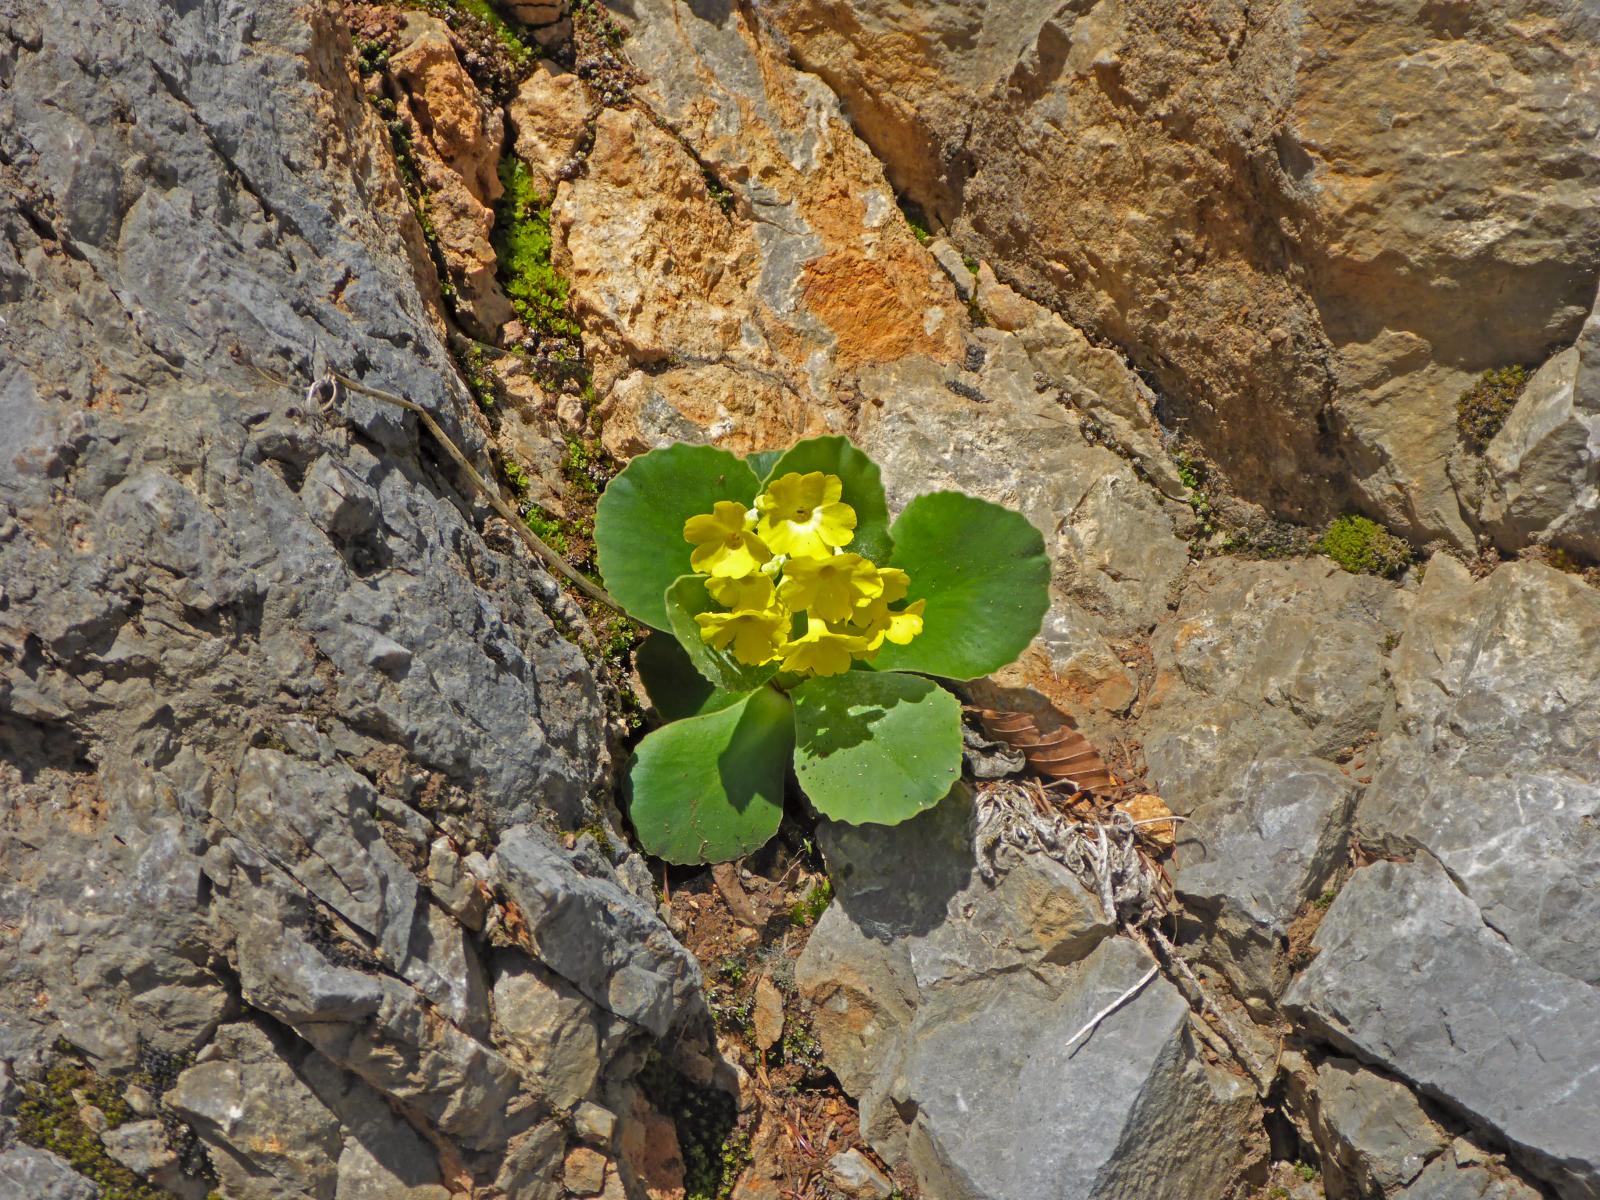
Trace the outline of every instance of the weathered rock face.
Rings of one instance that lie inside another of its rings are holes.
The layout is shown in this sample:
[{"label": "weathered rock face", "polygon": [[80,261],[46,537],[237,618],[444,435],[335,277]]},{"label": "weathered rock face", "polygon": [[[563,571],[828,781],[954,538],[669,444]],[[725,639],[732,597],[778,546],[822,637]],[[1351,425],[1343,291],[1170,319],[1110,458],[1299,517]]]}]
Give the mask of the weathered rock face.
[{"label": "weathered rock face", "polygon": [[1385,720],[1375,776],[1358,813],[1363,838],[1395,852],[1425,851],[1437,858],[1500,935],[1541,965],[1595,985],[1600,980],[1600,762],[1594,750],[1600,745],[1600,595],[1574,578],[1536,563],[1510,563],[1476,584],[1455,561],[1439,556],[1431,563],[1395,658],[1395,704]]},{"label": "weathered rock face", "polygon": [[1223,7],[1200,18],[1168,0],[1069,6],[1030,0],[984,5],[868,0],[776,0],[762,8],[801,64],[832,85],[894,182],[1010,282],[1118,345],[1158,379],[1175,413],[1248,492],[1287,511],[1316,516],[1352,498],[1413,536],[1470,543],[1468,524],[1445,469],[1455,442],[1451,403],[1476,371],[1515,362],[1537,363],[1576,335],[1600,269],[1594,200],[1600,177],[1591,142],[1600,119],[1595,13],[1579,5],[1466,3],[1441,10],[1409,0],[1377,5],[1323,0],[1301,7]]},{"label": "weathered rock face", "polygon": [[1489,485],[1481,508],[1485,528],[1500,548],[1517,551],[1536,539],[1587,559],[1600,559],[1600,437],[1600,312],[1598,306],[1583,328],[1575,345],[1549,359],[1531,379],[1502,430],[1496,436],[1485,454]]},{"label": "weathered rock face", "polygon": [[[609,822],[610,743],[579,615],[402,410],[306,385],[323,363],[424,404],[489,475],[489,435],[450,359],[441,284],[465,333],[515,341],[490,239],[502,153],[516,152],[552,209],[553,258],[583,329],[595,404],[510,352],[486,364],[505,394],[494,438],[525,466],[528,498],[561,513],[563,433],[595,437],[621,459],[679,438],[749,451],[842,431],[881,461],[892,504],[952,486],[1019,508],[1046,537],[1053,602],[1039,640],[988,685],[1007,704],[1059,704],[1189,818],[1168,864],[1181,952],[1268,1062],[1280,1037],[1295,1126],[1331,1200],[1600,1194],[1594,1075],[1600,611],[1580,579],[1524,562],[1476,580],[1444,557],[1398,584],[1346,574],[1321,561],[1192,560],[1204,525],[1156,416],[1176,417],[1256,495],[1308,516],[1355,498],[1413,534],[1594,553],[1596,322],[1572,346],[1596,276],[1594,15],[1573,6],[1343,4],[1207,12],[1171,4],[621,1],[615,85],[547,61],[487,90],[460,35],[429,15],[368,6],[392,54],[362,79],[333,5],[0,4],[0,645],[0,1195],[91,1197],[71,1163],[17,1141],[19,1097],[63,1056],[141,1093],[96,1139],[106,1157],[181,1197],[536,1200],[682,1189],[685,1148],[626,1081],[649,1047],[703,1026],[699,969],[659,920],[643,863],[575,831]],[[832,1159],[834,1184],[881,1198],[892,1188],[869,1148],[927,1200],[1243,1196],[1269,1149],[1261,1100],[1214,1029],[1061,860],[1006,846],[978,855],[971,798],[964,792],[896,829],[824,825],[817,835],[837,889],[796,970],[829,1066],[860,1106],[860,1145]],[[1453,396],[1480,368],[1555,352],[1480,462],[1455,447]],[[1297,939],[1351,868],[1350,841],[1401,859],[1356,870],[1306,960]],[[551,46],[572,33],[564,4],[502,4]],[[392,118],[427,196],[413,208],[375,111]],[[897,187],[950,229],[924,247],[896,209]],[[771,1195],[759,1170],[734,1195]],[[196,1136],[217,1179],[195,1177]]]},{"label": "weathered rock face", "polygon": [[1096,899],[1064,867],[1047,858],[1002,851],[990,880],[975,856],[971,801],[954,794],[932,812],[891,830],[828,825],[820,833],[839,897],[819,923],[797,967],[797,982],[813,1004],[819,1037],[844,1086],[861,1099],[862,1126],[881,1153],[910,1169],[926,1196],[967,1198],[1188,1196],[1216,1194],[1250,1157],[1253,1092],[1244,1080],[1205,1063],[1191,1038],[1187,1003],[1169,982],[1153,979],[1080,1045],[1068,1045],[1072,1034],[1148,972],[1150,958],[1129,939],[1112,939]]},{"label": "weathered rock face", "polygon": [[1526,1169],[1550,1183],[1561,1197],[1586,1198],[1600,1194],[1600,1091],[1592,1082],[1600,1055],[1600,998],[1592,988],[1541,966],[1502,939],[1437,865],[1421,859],[1415,864],[1378,863],[1357,873],[1335,901],[1314,942],[1322,952],[1285,996],[1287,1005],[1337,1045],[1398,1074],[1455,1114],[1504,1141]]},{"label": "weathered rock face", "polygon": [[1154,638],[1155,678],[1141,724],[1145,753],[1155,784],[1175,810],[1186,813],[1225,794],[1259,756],[1308,754],[1331,760],[1375,734],[1389,697],[1385,663],[1397,640],[1410,595],[1378,580],[1344,573],[1324,560],[1273,563],[1218,560],[1200,565],[1186,581],[1177,614]]},{"label": "weathered rock face", "polygon": [[[697,967],[604,861],[559,849],[549,833],[607,819],[596,803],[609,772],[603,711],[588,661],[555,627],[577,614],[507,532],[481,529],[482,504],[401,409],[305,388],[322,362],[418,401],[481,463],[485,440],[419,282],[437,288],[380,128],[354,78],[352,45],[329,4],[172,7],[143,1],[109,6],[0,4],[0,427],[0,862],[7,937],[0,955],[0,1056],[30,1080],[63,1039],[99,1073],[117,1078],[156,1055],[183,1068],[142,1104],[199,1132],[226,1196],[438,1200],[475,1186],[483,1196],[551,1196],[570,1133],[559,1114],[584,1097],[606,1102],[615,1060],[630,1044],[682,1026],[700,1007]],[[48,1153],[14,1148],[7,1118],[0,1119],[0,1191],[33,1197],[90,1195],[94,1190]],[[108,1129],[107,1153],[160,1179],[174,1161],[157,1125]],[[495,164],[450,157],[446,112],[430,110],[440,158],[489,201]],[[591,1043],[552,1046],[549,1026],[593,1028]],[[422,93],[445,85],[418,64]]]}]

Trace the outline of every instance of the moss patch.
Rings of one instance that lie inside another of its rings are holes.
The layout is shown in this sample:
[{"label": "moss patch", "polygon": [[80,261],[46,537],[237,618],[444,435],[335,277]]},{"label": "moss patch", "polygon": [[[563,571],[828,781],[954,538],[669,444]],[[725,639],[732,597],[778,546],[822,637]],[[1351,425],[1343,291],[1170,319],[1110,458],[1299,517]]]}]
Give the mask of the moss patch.
[{"label": "moss patch", "polygon": [[789,911],[790,920],[794,925],[804,927],[815,924],[830,903],[833,897],[831,882],[825,878],[820,882],[813,885],[804,898],[793,905]]},{"label": "moss patch", "polygon": [[1413,551],[1408,543],[1366,517],[1347,515],[1334,520],[1316,544],[1316,549],[1330,558],[1347,571],[1389,577],[1395,576],[1413,561]]},{"label": "moss patch", "polygon": [[1477,448],[1485,447],[1501,429],[1530,378],[1529,370],[1519,365],[1488,370],[1460,396],[1457,405],[1457,428],[1465,441]]},{"label": "moss patch", "polygon": [[[173,1194],[146,1181],[108,1155],[97,1134],[82,1118],[86,1106],[102,1112],[110,1129],[138,1119],[115,1084],[94,1072],[71,1047],[63,1044],[41,1078],[24,1084],[15,1115],[20,1141],[52,1152],[68,1163],[77,1173],[99,1185],[102,1200],[169,1200]],[[210,1175],[203,1151],[181,1143],[193,1141],[193,1133],[180,1122],[163,1116],[163,1124],[185,1170],[202,1178]],[[146,1081],[155,1094],[171,1084],[177,1070],[157,1072],[144,1065],[141,1053],[141,1070],[135,1081]]]},{"label": "moss patch", "polygon": [[571,312],[568,283],[555,270],[552,259],[551,209],[548,200],[539,194],[528,166],[513,155],[503,157],[498,171],[505,191],[498,203],[492,241],[497,254],[499,282],[528,333],[529,349],[541,378],[556,383],[568,378],[586,378],[580,329]]},{"label": "moss patch", "polygon": [[642,1091],[655,1107],[674,1121],[685,1168],[685,1200],[726,1200],[749,1157],[749,1138],[739,1130],[736,1099],[721,1090],[696,1086],[658,1055],[652,1055],[637,1077]]},{"label": "moss patch", "polygon": [[926,247],[933,239],[924,210],[919,204],[903,197],[898,197],[898,205],[913,235],[919,243]]}]

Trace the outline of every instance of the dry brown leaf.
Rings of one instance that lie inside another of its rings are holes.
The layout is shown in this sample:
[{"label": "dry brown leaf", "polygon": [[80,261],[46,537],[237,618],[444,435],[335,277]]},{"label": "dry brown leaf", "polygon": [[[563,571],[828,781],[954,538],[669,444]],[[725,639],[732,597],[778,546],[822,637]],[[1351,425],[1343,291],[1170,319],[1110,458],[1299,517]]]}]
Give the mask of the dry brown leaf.
[{"label": "dry brown leaf", "polygon": [[977,714],[988,736],[1023,751],[1029,767],[1034,773],[1047,779],[1068,781],[1074,788],[1083,791],[1101,791],[1117,786],[1118,782],[1097,750],[1081,733],[1067,726],[1041,735],[1035,718],[1026,713],[979,708]]},{"label": "dry brown leaf", "polygon": [[766,1052],[782,1038],[784,1025],[784,1010],[782,994],[767,976],[762,976],[757,982],[754,993],[753,1021],[755,1041],[761,1051]]},{"label": "dry brown leaf", "polygon": [[1176,821],[1159,821],[1160,817],[1173,817],[1172,811],[1159,796],[1146,793],[1136,795],[1114,805],[1115,809],[1125,813],[1135,822],[1148,821],[1159,822],[1140,826],[1139,831],[1148,841],[1162,848],[1171,848],[1176,842]]}]

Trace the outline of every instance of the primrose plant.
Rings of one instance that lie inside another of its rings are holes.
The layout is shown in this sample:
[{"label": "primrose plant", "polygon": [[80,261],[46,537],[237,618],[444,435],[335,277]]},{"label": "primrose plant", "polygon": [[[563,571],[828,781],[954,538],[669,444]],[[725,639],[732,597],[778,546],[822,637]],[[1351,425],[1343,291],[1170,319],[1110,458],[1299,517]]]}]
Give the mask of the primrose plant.
[{"label": "primrose plant", "polygon": [[982,677],[1014,660],[1038,632],[1047,605],[1049,570],[1040,533],[1018,513],[962,493],[943,490],[914,498],[891,524],[878,467],[844,437],[823,437],[743,458],[713,447],[678,444],[637,457],[610,483],[598,506],[595,537],[604,584],[630,615],[657,630],[641,648],[636,662],[653,704],[667,723],[641,740],[630,774],[632,820],[647,851],[675,863],[722,862],[756,850],[778,831],[789,765],[818,813],[848,823],[896,824],[936,804],[959,778],[962,754],[959,702],[936,681]]}]

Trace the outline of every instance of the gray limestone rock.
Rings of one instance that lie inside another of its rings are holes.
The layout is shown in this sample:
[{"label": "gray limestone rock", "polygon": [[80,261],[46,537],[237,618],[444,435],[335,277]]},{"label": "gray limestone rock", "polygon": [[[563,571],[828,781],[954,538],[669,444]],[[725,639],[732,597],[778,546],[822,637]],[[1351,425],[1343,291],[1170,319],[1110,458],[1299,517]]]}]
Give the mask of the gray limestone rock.
[{"label": "gray limestone rock", "polygon": [[1448,1144],[1448,1138],[1434,1125],[1410,1090],[1347,1059],[1333,1058],[1317,1067],[1312,1125],[1321,1159],[1324,1187],[1333,1199],[1374,1195],[1387,1196],[1411,1183]]},{"label": "gray limestone rock", "polygon": [[347,766],[308,763],[277,751],[255,748],[245,752],[234,787],[220,794],[213,813],[226,829],[288,872],[306,890],[381,945],[390,962],[406,961],[416,914],[418,884],[372,820],[377,798],[367,781]]},{"label": "gray limestone rock", "polygon": [[356,1076],[340,1069],[327,1059],[313,1054],[300,1063],[300,1075],[322,1104],[337,1116],[342,1126],[343,1144],[338,1159],[335,1200],[447,1200],[450,1191],[443,1186],[436,1149],[377,1092]]},{"label": "gray limestone rock", "polygon": [[162,1123],[156,1119],[126,1123],[101,1133],[101,1141],[110,1156],[137,1175],[149,1176],[169,1168],[176,1163],[176,1157],[168,1144]]},{"label": "gray limestone rock", "polygon": [[1316,897],[1344,859],[1349,823],[1358,790],[1352,780],[1327,761],[1311,758],[1273,757],[1251,762],[1224,795],[1192,811],[1190,823],[1179,826],[1174,883],[1178,896],[1203,927],[1208,956],[1230,980],[1239,994],[1271,1000],[1289,980],[1285,954],[1289,925],[1302,905]]},{"label": "gray limestone rock", "polygon": [[1180,814],[1228,794],[1249,764],[1259,757],[1283,754],[1329,758],[1376,731],[1390,695],[1385,666],[1410,596],[1383,580],[1346,573],[1326,560],[1256,562],[1219,559],[1201,563],[1186,581],[1176,617],[1158,632],[1153,642],[1156,676],[1141,727],[1147,761],[1158,792]]},{"label": "gray limestone rock", "polygon": [[510,830],[501,841],[490,866],[496,883],[517,906],[534,952],[549,969],[566,979],[593,1003],[660,1036],[703,1007],[699,967],[691,955],[673,939],[652,910],[610,878],[586,876],[539,831],[526,827]]},{"label": "gray limestone rock", "polygon": [[1320,954],[1283,997],[1288,1012],[1347,1052],[1387,1069],[1509,1148],[1526,1170],[1550,1182],[1563,1200],[1591,1200],[1600,1194],[1600,997],[1592,988],[1540,965],[1487,927],[1478,909],[1436,864],[1423,859],[1413,864],[1381,862],[1358,871],[1337,897],[1313,942]]},{"label": "gray limestone rock", "polygon": [[[543,1061],[499,1054],[479,951],[487,897],[475,884],[501,831],[523,821],[570,829],[595,821],[611,768],[593,670],[549,614],[572,612],[550,575],[487,518],[486,506],[412,415],[360,395],[306,393],[323,364],[423,405],[486,476],[495,475],[482,417],[451,359],[434,268],[380,117],[362,92],[343,12],[329,0],[190,5],[0,0],[0,652],[0,1058],[25,1081],[38,1075],[63,1037],[112,1078],[150,1054],[199,1055],[172,1090],[172,1103],[200,1128],[230,1195],[442,1200],[436,1140],[479,1190],[546,1169],[531,1150],[507,1168],[508,1148],[544,1116]],[[677,962],[660,922],[601,903],[563,912],[559,942],[606,945],[613,963]],[[48,1155],[6,1146],[0,1193],[74,1198],[94,1191]],[[617,1046],[561,1047],[563,1073],[599,1086]],[[686,967],[663,1003],[637,999],[623,978],[617,1005],[667,1020],[698,986]],[[156,1161],[145,1122],[107,1130],[108,1148],[133,1165]],[[422,889],[435,842],[457,855],[432,873],[438,905]]]},{"label": "gray limestone rock", "polygon": [[98,1200],[100,1189],[96,1184],[72,1171],[66,1162],[50,1152],[26,1146],[18,1146],[0,1151],[0,1196],[7,1200]]},{"label": "gray limestone rock", "polygon": [[1440,555],[1432,561],[1394,661],[1395,700],[1384,722],[1375,775],[1357,813],[1363,839],[1395,854],[1422,848],[1437,858],[1478,906],[1487,924],[1538,963],[1590,983],[1600,983],[1600,593],[1571,576],[1534,562],[1506,563],[1486,579],[1474,582],[1460,565]]},{"label": "gray limestone rock", "polygon": [[936,1196],[977,1200],[1163,1200],[1218,1194],[1239,1164],[1254,1109],[1254,1093],[1241,1078],[1202,1065],[1188,1037],[1188,1005],[1159,975],[1072,1047],[1066,1043],[1079,1028],[1146,974],[1150,959],[1130,941],[1113,938],[1077,965],[946,986],[926,998],[896,1075],[890,1098],[909,1117],[908,1154],[925,1189]]},{"label": "gray limestone rock", "polygon": [[1528,382],[1512,413],[1485,452],[1490,486],[1480,514],[1487,530],[1501,548],[1515,551],[1537,540],[1559,547],[1591,560],[1600,559],[1600,307],[1596,307],[1571,347],[1547,360]]},{"label": "gray limestone rock", "polygon": [[1539,1189],[1510,1170],[1495,1157],[1486,1155],[1466,1141],[1458,1139],[1451,1147],[1432,1161],[1413,1184],[1397,1194],[1397,1200],[1537,1200],[1542,1195]]},{"label": "gray limestone rock", "polygon": [[592,1090],[600,1063],[601,1029],[597,1007],[563,978],[516,954],[498,955],[493,990],[497,1041],[506,1056],[537,1077],[539,1090],[553,1109],[568,1109]]},{"label": "gray limestone rock", "polygon": [[208,1058],[184,1071],[163,1099],[171,1108],[193,1124],[209,1146],[220,1179],[228,1194],[246,1200],[296,1200],[305,1195],[317,1200],[334,1200],[341,1139],[338,1117],[325,1108],[284,1057],[286,1049],[256,1025],[234,1024],[223,1027],[207,1051]]},{"label": "gray limestone rock", "polygon": [[935,260],[951,281],[958,297],[964,303],[970,302],[975,294],[977,281],[974,271],[967,266],[960,251],[946,239],[938,238],[929,243],[929,250]]},{"label": "gray limestone rock", "polygon": [[[830,1065],[861,1104],[862,1128],[876,1150],[892,1162],[909,1164],[927,1195],[977,1199],[1208,1195],[1246,1156],[1254,1093],[1239,1079],[1202,1063],[1189,1040],[1187,1006],[1169,984],[1157,977],[1085,1042],[1065,1047],[1075,1029],[1150,968],[1149,959],[1129,940],[1110,938],[1097,901],[1064,867],[1042,856],[1000,851],[993,882],[985,882],[974,853],[972,801],[959,788],[935,809],[889,830],[828,823],[818,833],[837,891],[797,963],[796,976]],[[1181,1169],[1157,1170],[1167,1160],[1184,1162]]]}]

